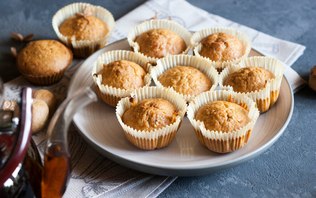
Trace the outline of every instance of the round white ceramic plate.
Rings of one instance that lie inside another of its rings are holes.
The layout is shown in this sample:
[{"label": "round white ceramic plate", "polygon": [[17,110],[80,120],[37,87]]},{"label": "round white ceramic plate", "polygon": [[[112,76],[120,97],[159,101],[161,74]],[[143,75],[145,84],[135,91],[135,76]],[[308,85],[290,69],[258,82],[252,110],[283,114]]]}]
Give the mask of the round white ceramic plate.
[{"label": "round white ceramic plate", "polygon": [[[100,101],[92,104],[77,113],[74,118],[74,122],[82,135],[93,147],[105,156],[124,166],[144,172],[162,175],[183,176],[187,176],[207,174],[218,169],[229,167],[250,159],[258,155],[270,147],[282,134],[291,119],[294,104],[293,95],[289,84],[285,77],[283,79],[279,98],[276,104],[266,113],[260,115],[248,144],[243,148],[237,151],[227,154],[217,154],[210,151],[199,143],[187,118],[185,118],[173,142],[167,148],[151,151],[147,151],[139,150],[127,141],[117,120],[115,114],[115,108],[111,107]],[[91,74],[91,70],[92,62],[95,61],[98,55],[106,51],[117,49],[130,49],[126,40],[121,40],[106,47],[100,50],[88,58],[81,66],[73,77],[69,88],[68,95],[72,95],[78,89],[85,86],[91,86],[93,82]]]}]

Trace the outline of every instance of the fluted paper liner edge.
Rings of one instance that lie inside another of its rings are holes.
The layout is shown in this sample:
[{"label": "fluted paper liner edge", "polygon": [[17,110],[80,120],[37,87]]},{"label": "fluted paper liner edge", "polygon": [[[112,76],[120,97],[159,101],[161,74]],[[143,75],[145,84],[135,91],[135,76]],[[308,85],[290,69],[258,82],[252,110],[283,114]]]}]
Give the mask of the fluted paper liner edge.
[{"label": "fluted paper liner edge", "polygon": [[115,61],[122,60],[126,60],[134,62],[138,64],[143,67],[147,74],[145,75],[144,80],[144,86],[148,86],[151,84],[150,69],[151,66],[148,64],[148,60],[143,56],[139,54],[135,53],[131,51],[121,50],[112,50],[114,51],[109,51],[104,53],[99,56],[92,66],[93,67],[91,75],[92,75],[94,83],[96,84],[98,89],[99,89],[100,94],[102,94],[101,99],[102,97],[103,101],[111,105],[112,106],[116,106],[116,104],[121,98],[129,96],[130,94],[133,90],[128,90],[114,87],[102,84],[102,75],[94,75],[96,74],[102,70],[104,64],[108,64]]},{"label": "fluted paper liner edge", "polygon": [[[148,143],[155,142],[151,140],[157,140],[160,138],[171,137],[172,139],[167,139],[164,146],[167,146],[172,140],[175,135],[169,135],[176,132],[180,126],[181,123],[186,111],[187,106],[185,100],[177,93],[172,89],[168,88],[148,87],[144,87],[134,90],[131,94],[131,96],[138,101],[149,98],[162,98],[167,100],[173,104],[176,108],[178,110],[178,114],[175,122],[169,125],[162,128],[149,131],[143,131],[137,130],[127,125],[122,121],[122,117],[125,111],[131,107],[130,97],[122,98],[118,103],[116,107],[116,116],[121,126],[126,134],[133,137],[133,141],[129,140],[137,147],[138,142],[144,141]],[[154,144],[149,146],[148,150],[157,148]]]},{"label": "fluted paper liner edge", "polygon": [[[58,38],[64,43],[68,46],[74,49],[75,56],[80,57],[86,57],[102,47],[106,45],[109,36],[113,30],[115,25],[115,21],[113,15],[106,9],[100,6],[93,5],[88,3],[73,3],[68,5],[67,5],[57,11],[53,17],[52,21],[52,25],[55,32]],[[105,37],[98,40],[82,40],[70,39],[60,33],[59,28],[63,21],[70,17],[75,15],[75,14],[83,11],[87,7],[93,7],[94,11],[92,15],[102,20],[107,25],[109,32]]]},{"label": "fluted paper liner edge", "polygon": [[[253,128],[259,116],[259,110],[255,107],[255,103],[249,98],[243,95],[238,94],[231,91],[224,91],[220,90],[218,91],[211,91],[205,92],[196,97],[193,101],[190,102],[188,108],[187,112],[187,116],[192,126],[194,127],[195,131],[200,132],[205,139],[210,140],[229,141],[233,141],[243,136],[246,136]],[[210,130],[206,129],[203,122],[195,119],[195,115],[197,110],[202,106],[208,103],[208,102],[221,100],[228,101],[232,96],[234,103],[241,104],[245,104],[248,109],[248,117],[250,118],[250,122],[240,129],[235,131],[230,132],[226,132]],[[218,150],[214,152],[219,152]]]},{"label": "fluted paper liner edge", "polygon": [[[231,86],[223,85],[223,83],[230,73],[232,73],[242,68],[247,67],[261,67],[268,70],[274,74],[275,78],[269,80],[265,88],[261,89],[261,90],[244,93],[239,94],[245,95],[257,102],[258,109],[262,112],[267,111],[275,102],[277,100],[285,68],[281,62],[275,58],[258,56],[253,56],[255,57],[250,57],[243,60],[238,64],[232,64],[228,65],[228,67],[223,70],[219,76],[219,86],[225,89],[229,89],[233,91],[233,89]],[[266,101],[267,104],[258,102],[261,101]]]},{"label": "fluted paper liner edge", "polygon": [[56,73],[51,75],[33,75],[25,74],[21,72],[20,72],[25,79],[35,85],[39,85],[46,86],[54,84],[60,81],[63,77],[65,72],[69,66],[68,66],[64,69],[63,69]]}]

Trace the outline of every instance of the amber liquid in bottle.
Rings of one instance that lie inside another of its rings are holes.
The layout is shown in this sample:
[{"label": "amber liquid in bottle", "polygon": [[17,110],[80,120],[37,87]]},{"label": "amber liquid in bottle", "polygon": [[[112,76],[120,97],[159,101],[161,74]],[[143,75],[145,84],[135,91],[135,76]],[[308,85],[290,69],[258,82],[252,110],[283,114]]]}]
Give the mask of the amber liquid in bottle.
[{"label": "amber liquid in bottle", "polygon": [[50,146],[47,150],[45,154],[44,161],[44,168],[42,182],[42,198],[49,198],[62,197],[63,194],[66,188],[70,171],[70,158],[68,154],[63,150],[63,146],[56,144]]}]

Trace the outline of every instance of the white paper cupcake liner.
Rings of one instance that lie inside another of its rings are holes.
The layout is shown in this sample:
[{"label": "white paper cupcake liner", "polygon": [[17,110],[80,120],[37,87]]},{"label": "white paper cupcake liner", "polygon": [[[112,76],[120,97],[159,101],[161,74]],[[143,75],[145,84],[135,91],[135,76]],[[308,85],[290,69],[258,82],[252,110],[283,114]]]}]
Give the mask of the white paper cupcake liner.
[{"label": "white paper cupcake liner", "polygon": [[[153,20],[149,20],[142,23],[138,25],[128,34],[127,39],[129,44],[133,49],[136,53],[140,53],[142,54],[139,50],[139,46],[137,42],[135,42],[136,37],[149,30],[161,28],[170,30],[174,32],[180,36],[185,42],[187,46],[187,49],[181,54],[186,54],[189,50],[191,45],[190,44],[191,33],[182,26],[179,24],[173,21],[165,19],[157,19]],[[155,63],[159,58],[152,57],[148,57],[150,62]]]},{"label": "white paper cupcake liner", "polygon": [[[122,98],[118,103],[116,107],[116,115],[118,120],[129,140],[136,146],[143,149],[150,150],[167,146],[169,144],[170,144],[180,126],[182,120],[185,114],[187,105],[185,100],[177,93],[173,90],[169,88],[148,87],[145,87],[134,90],[130,95],[131,97]],[[172,103],[177,108],[178,114],[175,122],[169,125],[162,128],[151,130],[153,131],[145,131],[137,130],[127,125],[122,121],[122,117],[125,111],[131,107],[130,99],[132,96],[137,101],[142,101],[143,99],[154,98],[162,98],[167,100]]]},{"label": "white paper cupcake liner", "polygon": [[226,78],[232,73],[242,68],[247,67],[261,67],[269,71],[274,74],[274,78],[268,81],[266,87],[260,90],[244,93],[239,93],[247,96],[256,101],[260,112],[264,112],[268,110],[276,101],[278,97],[279,92],[285,68],[283,64],[278,60],[274,58],[269,57],[257,56],[245,58],[238,64],[232,64],[223,70],[219,76],[219,86],[223,88],[233,90],[232,86],[224,86],[223,84]]},{"label": "white paper cupcake liner", "polygon": [[25,74],[21,72],[20,72],[24,78],[25,78],[30,82],[35,85],[39,85],[46,86],[54,84],[60,81],[63,77],[66,70],[67,70],[68,66],[67,67],[54,74],[48,75],[33,75]]},{"label": "white paper cupcake liner", "polygon": [[[251,43],[249,39],[246,34],[235,29],[226,27],[212,27],[214,28],[209,28],[198,31],[193,34],[191,38],[191,45],[193,48],[194,55],[203,57],[208,59],[216,63],[216,67],[218,70],[222,70],[226,67],[227,63],[237,63],[244,58],[245,58],[249,55],[251,48]],[[237,59],[229,61],[214,61],[206,57],[201,56],[199,52],[200,52],[202,46],[201,43],[202,39],[203,39],[208,36],[215,33],[219,33],[221,32],[229,34],[236,36],[238,40],[240,40],[244,48],[243,56]]]},{"label": "white paper cupcake liner", "polygon": [[[232,151],[240,148],[247,143],[250,134],[259,116],[259,112],[255,104],[251,99],[244,95],[238,94],[234,92],[230,91],[223,91],[210,91],[202,93],[193,100],[189,104],[187,112],[187,116],[195,130],[198,137],[199,141],[210,149],[216,152],[223,153]],[[195,119],[195,116],[198,109],[209,102],[221,100],[222,101],[229,101],[233,98],[233,102],[247,107],[248,113],[248,117],[250,118],[250,122],[243,127],[238,130],[230,132],[217,131],[211,130],[206,129],[203,122]],[[220,150],[214,149],[218,147],[225,148],[224,150],[217,148]]]},{"label": "white paper cupcake liner", "polygon": [[121,98],[129,96],[130,94],[133,90],[128,90],[114,87],[102,84],[102,76],[101,74],[97,75],[94,75],[100,72],[103,68],[103,64],[108,64],[115,61],[121,60],[125,60],[134,62],[143,67],[144,69],[147,73],[144,78],[144,82],[145,86],[149,86],[151,82],[150,71],[150,64],[148,64],[148,60],[143,55],[135,53],[131,51],[119,50],[115,50],[113,51],[106,52],[102,54],[101,54],[93,64],[92,67],[93,67],[91,75],[93,76],[93,78],[94,82],[99,90],[100,94],[104,96],[105,97],[114,98],[110,105],[115,106],[116,104]]},{"label": "white paper cupcake liner", "polygon": [[[96,6],[91,4],[85,3],[75,3],[68,5],[57,11],[52,20],[52,25],[55,32],[59,39],[74,50],[74,54],[78,57],[86,57],[94,52],[99,49],[106,45],[108,38],[115,26],[115,22],[113,17],[111,13],[106,9],[100,6]],[[109,31],[105,37],[98,40],[78,40],[78,41],[74,38],[69,39],[69,38],[61,34],[59,30],[59,26],[68,18],[73,16],[77,13],[81,13],[87,7],[93,7],[94,11],[92,15],[100,19],[107,24]]]},{"label": "white paper cupcake liner", "polygon": [[[167,70],[172,68],[176,66],[191,66],[198,69],[199,70],[203,73],[212,81],[212,85],[210,89],[211,91],[215,90],[218,85],[218,73],[216,69],[215,68],[215,64],[212,62],[202,58],[189,55],[172,55],[158,60],[156,66],[152,67],[151,72],[151,76],[153,80],[158,87],[164,87],[158,79],[158,77],[162,74]],[[194,95],[187,95],[180,93],[179,93],[186,101],[190,101],[196,96]]]}]

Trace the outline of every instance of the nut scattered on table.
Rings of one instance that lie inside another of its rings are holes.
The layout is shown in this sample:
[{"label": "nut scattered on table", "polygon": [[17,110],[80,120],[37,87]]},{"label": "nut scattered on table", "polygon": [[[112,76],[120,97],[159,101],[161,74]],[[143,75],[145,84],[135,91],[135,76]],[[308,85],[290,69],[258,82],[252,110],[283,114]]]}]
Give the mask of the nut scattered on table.
[{"label": "nut scattered on table", "polygon": [[310,88],[314,90],[315,92],[316,90],[316,65],[314,66],[313,67],[310,72],[309,80],[309,84]]},{"label": "nut scattered on table", "polygon": [[20,33],[16,32],[12,32],[11,35],[11,39],[15,41],[22,42],[28,42],[32,40],[34,36],[34,34],[32,34],[32,33],[25,36],[24,36]]},{"label": "nut scattered on table", "polygon": [[49,108],[47,104],[42,100],[37,99],[33,99],[32,106],[32,119],[31,130],[33,134],[38,132],[42,130],[45,126],[48,119],[49,113]]},{"label": "nut scattered on table", "polygon": [[7,110],[15,112],[13,113],[15,117],[18,116],[19,116],[20,112],[19,106],[17,102],[13,100],[5,100],[2,105],[2,108],[0,105],[0,109]]},{"label": "nut scattered on table", "polygon": [[49,113],[51,116],[54,112],[56,108],[57,102],[55,95],[50,91],[45,89],[39,89],[34,91],[33,92],[33,98],[35,99],[42,100],[48,105],[49,109]]}]

